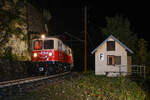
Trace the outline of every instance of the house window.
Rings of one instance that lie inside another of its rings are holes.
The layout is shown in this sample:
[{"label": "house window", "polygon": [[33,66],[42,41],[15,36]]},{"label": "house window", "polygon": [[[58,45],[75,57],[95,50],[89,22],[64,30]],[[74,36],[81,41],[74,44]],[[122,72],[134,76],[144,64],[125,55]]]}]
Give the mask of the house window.
[{"label": "house window", "polygon": [[108,65],[121,65],[121,56],[118,56],[108,55],[107,62]]},{"label": "house window", "polygon": [[117,65],[121,65],[121,56],[115,56],[115,64]]},{"label": "house window", "polygon": [[107,41],[107,51],[115,51],[115,41]]},{"label": "house window", "polygon": [[110,55],[109,54],[107,61],[108,65],[114,65],[115,64],[114,60],[114,56]]}]

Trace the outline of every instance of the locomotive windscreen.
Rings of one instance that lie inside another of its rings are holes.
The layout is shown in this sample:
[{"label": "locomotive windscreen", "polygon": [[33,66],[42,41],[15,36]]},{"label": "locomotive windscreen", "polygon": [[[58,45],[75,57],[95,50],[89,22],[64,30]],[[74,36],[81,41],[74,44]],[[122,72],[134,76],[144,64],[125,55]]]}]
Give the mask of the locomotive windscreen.
[{"label": "locomotive windscreen", "polygon": [[52,40],[44,40],[44,49],[53,49],[54,47],[54,41]]},{"label": "locomotive windscreen", "polygon": [[42,48],[42,40],[35,40],[34,43],[34,50],[41,50]]}]

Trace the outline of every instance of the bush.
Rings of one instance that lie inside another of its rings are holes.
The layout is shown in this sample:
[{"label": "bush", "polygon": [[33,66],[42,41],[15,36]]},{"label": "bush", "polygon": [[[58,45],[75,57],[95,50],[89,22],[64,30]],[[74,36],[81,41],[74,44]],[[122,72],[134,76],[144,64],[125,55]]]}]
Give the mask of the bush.
[{"label": "bush", "polygon": [[[86,74],[83,74],[79,77],[76,79],[67,80],[60,84],[50,85],[48,87],[38,90],[30,92],[30,93],[23,97],[20,97],[18,100],[20,99],[27,100],[25,99],[32,100],[32,98],[37,98],[40,100],[50,100],[48,99],[57,100],[147,100],[147,95],[143,89],[135,82],[134,82],[129,79],[124,77],[118,78],[111,78],[103,76],[95,76],[94,73],[90,73]],[[142,85],[144,84],[142,83],[141,83]]]}]

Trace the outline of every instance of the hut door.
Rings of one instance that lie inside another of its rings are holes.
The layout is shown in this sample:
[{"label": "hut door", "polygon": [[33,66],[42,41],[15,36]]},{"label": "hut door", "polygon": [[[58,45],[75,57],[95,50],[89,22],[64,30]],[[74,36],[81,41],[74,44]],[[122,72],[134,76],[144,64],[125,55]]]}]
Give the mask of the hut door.
[{"label": "hut door", "polygon": [[128,69],[127,70],[129,75],[132,71],[132,67],[131,69],[132,62],[132,60],[131,56],[127,56],[127,67]]}]

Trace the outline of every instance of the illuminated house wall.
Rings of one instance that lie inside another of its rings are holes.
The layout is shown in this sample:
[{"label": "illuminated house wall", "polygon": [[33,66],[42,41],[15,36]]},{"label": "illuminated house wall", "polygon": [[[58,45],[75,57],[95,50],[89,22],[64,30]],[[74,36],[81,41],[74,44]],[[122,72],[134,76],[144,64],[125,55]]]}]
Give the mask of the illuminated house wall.
[{"label": "illuminated house wall", "polygon": [[[92,52],[93,55],[95,52],[95,74],[98,75],[106,75],[107,72],[108,74],[108,76],[115,76],[120,75],[120,72],[122,72],[122,75],[127,75],[128,69],[129,68],[128,65],[128,59],[127,61],[128,57],[127,52],[133,53],[133,51],[131,50],[122,43],[117,39],[113,36],[112,35],[110,36],[104,41],[95,49]],[[108,50],[108,48],[107,50],[108,46],[107,42],[109,41],[114,42],[114,46],[115,45],[113,50]]]}]

